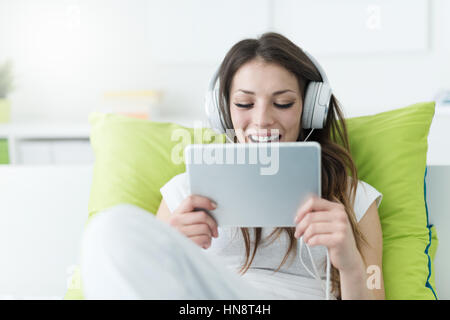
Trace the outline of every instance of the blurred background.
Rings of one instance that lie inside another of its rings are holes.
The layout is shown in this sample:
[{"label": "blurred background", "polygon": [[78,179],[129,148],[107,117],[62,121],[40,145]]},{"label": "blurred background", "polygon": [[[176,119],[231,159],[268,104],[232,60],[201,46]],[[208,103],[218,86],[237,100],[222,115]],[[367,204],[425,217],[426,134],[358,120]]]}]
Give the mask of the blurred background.
[{"label": "blurred background", "polygon": [[13,122],[36,121],[86,122],[88,113],[101,107],[106,92],[160,90],[164,95],[158,106],[158,116],[179,118],[189,120],[203,117],[203,98],[210,78],[229,48],[236,42],[247,37],[255,37],[266,31],[277,31],[287,36],[301,47],[315,55],[324,67],[337,96],[343,104],[348,117],[378,112],[420,101],[434,100],[439,91],[450,88],[450,3],[445,0],[318,0],[314,1],[264,0],[128,0],[0,0],[0,62],[10,58],[13,62],[15,89],[11,94],[11,118]]},{"label": "blurred background", "polygon": [[[342,103],[346,117],[369,115],[419,102],[435,100],[438,104],[430,135],[429,164],[450,164],[450,148],[447,142],[450,132],[450,0],[164,0],[0,0],[0,164],[5,164],[0,191],[18,189],[10,203],[24,202],[31,206],[44,197],[45,187],[41,183],[13,184],[22,175],[25,180],[28,173],[17,173],[13,167],[19,165],[47,166],[64,165],[91,165],[94,159],[89,143],[88,115],[94,111],[115,112],[156,121],[171,121],[192,127],[195,120],[205,121],[204,98],[210,80],[226,53],[237,41],[269,31],[280,32],[316,57],[326,71],[335,94]],[[0,279],[0,295],[62,296],[66,280],[42,289],[30,285],[29,279],[39,279],[39,272],[33,273],[25,268],[21,271],[22,286],[8,281],[6,276]],[[55,263],[48,261],[47,272],[60,272],[60,280],[73,269],[70,262],[76,263],[73,252],[63,253],[68,244],[49,238],[47,245],[58,246],[62,258],[57,269],[50,270]],[[85,210],[90,181],[79,180],[73,190],[74,194],[84,185],[83,192],[77,194],[82,201],[70,206],[74,212]],[[67,193],[72,192],[62,173],[41,171],[38,182],[47,180],[68,188]],[[11,242],[11,225],[2,220],[0,243]],[[31,261],[22,258],[0,273],[6,274]],[[35,200],[23,201],[23,188],[35,193]],[[84,217],[75,221],[68,215],[67,222],[82,227]],[[76,167],[75,171],[90,172],[88,167]],[[12,206],[0,208],[8,213]],[[78,228],[73,234],[74,239],[79,236]],[[69,243],[73,251],[76,243]],[[24,240],[16,239],[26,247]],[[66,201],[62,195],[58,201]]]},{"label": "blurred background", "polygon": [[[0,63],[7,61],[12,65],[13,89],[7,97],[9,118],[5,119],[0,108],[0,120],[14,125],[0,127],[0,138],[13,131],[31,137],[54,135],[64,139],[86,137],[88,114],[93,111],[119,112],[158,121],[172,121],[192,127],[194,120],[204,120],[204,97],[210,79],[226,53],[234,43],[247,37],[256,37],[267,30],[280,32],[314,55],[325,68],[335,94],[342,103],[347,117],[371,114],[408,105],[415,102],[437,100],[441,105],[450,100],[450,2],[445,0],[245,0],[128,0],[0,0]],[[59,153],[28,159],[29,147],[33,153],[40,151],[37,144],[11,145],[9,149],[9,162],[49,162],[49,158],[60,158],[59,162],[70,161]],[[91,156],[80,156],[78,162],[91,161]],[[71,147],[78,151],[83,146],[72,141]]]}]

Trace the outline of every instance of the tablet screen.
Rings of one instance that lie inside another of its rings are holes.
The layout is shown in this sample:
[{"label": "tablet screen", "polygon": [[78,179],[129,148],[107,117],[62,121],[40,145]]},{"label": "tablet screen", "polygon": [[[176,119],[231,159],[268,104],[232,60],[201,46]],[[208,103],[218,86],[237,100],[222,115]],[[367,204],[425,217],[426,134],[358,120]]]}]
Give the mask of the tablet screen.
[{"label": "tablet screen", "polygon": [[239,227],[294,227],[294,218],[299,207],[311,195],[321,196],[321,147],[317,142],[281,142],[277,143],[213,144],[198,144],[188,145],[185,150],[185,159],[191,194],[201,195],[214,200],[218,205],[217,209],[209,212],[220,227],[228,226]]}]

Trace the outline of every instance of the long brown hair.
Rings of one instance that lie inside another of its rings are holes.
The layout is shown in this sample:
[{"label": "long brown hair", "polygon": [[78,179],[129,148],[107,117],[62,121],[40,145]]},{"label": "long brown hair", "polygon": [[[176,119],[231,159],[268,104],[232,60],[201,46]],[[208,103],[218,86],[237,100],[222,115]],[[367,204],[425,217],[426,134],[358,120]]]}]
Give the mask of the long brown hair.
[{"label": "long brown hair", "polygon": [[[343,204],[346,210],[355,238],[358,249],[366,242],[358,227],[353,207],[358,179],[357,171],[350,153],[346,125],[338,100],[332,95],[325,125],[323,129],[315,129],[308,140],[320,142],[322,152],[321,156],[322,198]],[[295,75],[298,81],[303,101],[305,96],[305,89],[310,81],[322,81],[321,75],[307,55],[296,45],[281,34],[270,32],[262,35],[256,39],[247,39],[240,41],[233,46],[226,55],[219,69],[218,75],[219,81],[219,106],[223,116],[224,128],[233,129],[229,108],[230,104],[229,94],[232,80],[238,69],[244,64],[256,58],[261,58],[268,63],[275,63],[283,67]],[[246,254],[246,260],[240,271],[243,274],[249,269],[261,240],[261,228],[240,228],[245,242]],[[297,252],[297,242],[294,236],[295,228],[291,227],[276,228],[268,237],[278,238],[283,231],[287,233],[290,241],[286,254],[275,272],[279,270],[293,250],[295,256]],[[332,292],[338,299],[341,297],[340,290],[339,273],[337,269],[332,266],[331,271]],[[254,247],[250,258],[250,238],[249,229],[253,229],[255,237]],[[303,141],[310,130],[301,128],[297,141]],[[352,180],[347,176],[351,174]],[[338,139],[341,144],[337,144]]]}]

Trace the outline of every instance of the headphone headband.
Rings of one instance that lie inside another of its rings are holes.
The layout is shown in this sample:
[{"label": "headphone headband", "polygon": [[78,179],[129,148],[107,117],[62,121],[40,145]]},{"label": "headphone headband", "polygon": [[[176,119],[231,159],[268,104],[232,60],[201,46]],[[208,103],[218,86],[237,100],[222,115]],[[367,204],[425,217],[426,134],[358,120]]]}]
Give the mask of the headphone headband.
[{"label": "headphone headband", "polygon": [[315,58],[308,52],[304,50],[303,52],[304,52],[314,65],[316,67],[320,74],[322,78],[322,82],[327,84],[328,86],[329,84],[329,83],[328,79],[324,70]]}]

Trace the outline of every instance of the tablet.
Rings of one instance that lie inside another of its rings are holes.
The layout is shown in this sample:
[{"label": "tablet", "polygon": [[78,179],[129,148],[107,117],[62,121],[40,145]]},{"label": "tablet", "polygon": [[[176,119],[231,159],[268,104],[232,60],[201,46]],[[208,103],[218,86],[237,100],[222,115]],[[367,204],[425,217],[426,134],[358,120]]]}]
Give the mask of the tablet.
[{"label": "tablet", "polygon": [[280,142],[276,143],[212,144],[196,144],[188,145],[185,149],[185,155],[186,169],[189,180],[190,194],[197,194],[214,200],[218,206],[215,210],[208,211],[216,221],[219,227],[229,226],[236,227],[294,227],[294,218],[299,207],[311,195],[321,196],[321,151],[320,144],[316,142]]}]

